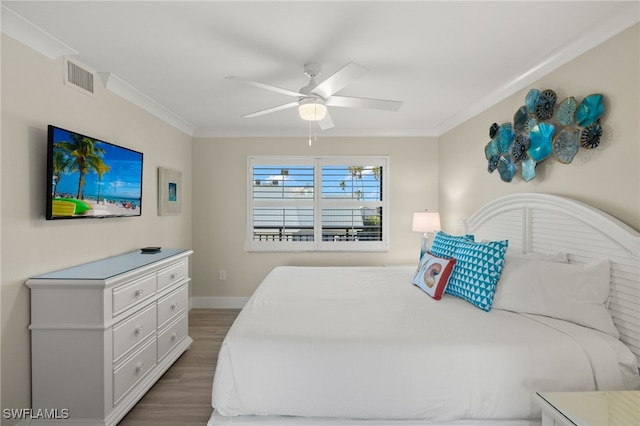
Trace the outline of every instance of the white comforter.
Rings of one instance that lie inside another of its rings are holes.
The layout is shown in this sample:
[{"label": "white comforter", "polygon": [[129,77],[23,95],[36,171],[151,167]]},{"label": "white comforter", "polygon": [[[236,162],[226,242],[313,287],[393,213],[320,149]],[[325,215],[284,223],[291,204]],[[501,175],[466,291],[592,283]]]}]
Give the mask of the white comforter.
[{"label": "white comforter", "polygon": [[496,310],[487,313],[458,298],[447,295],[437,302],[409,282],[415,269],[408,267],[278,267],[270,273],[251,298],[228,333],[220,352],[214,380],[212,402],[217,416],[265,415],[373,419],[426,419],[433,421],[464,419],[538,419],[541,413],[531,398],[534,391],[593,390],[621,389],[628,383],[619,367],[620,359],[629,354],[631,365],[635,360],[622,343],[605,334],[564,322]]}]

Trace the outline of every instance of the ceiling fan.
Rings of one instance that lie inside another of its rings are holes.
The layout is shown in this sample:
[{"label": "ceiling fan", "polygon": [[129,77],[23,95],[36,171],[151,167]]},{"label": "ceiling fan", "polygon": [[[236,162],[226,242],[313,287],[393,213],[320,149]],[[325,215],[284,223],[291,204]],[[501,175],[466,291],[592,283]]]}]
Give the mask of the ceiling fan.
[{"label": "ceiling fan", "polygon": [[322,68],[316,63],[309,63],[304,66],[304,72],[310,79],[309,84],[298,91],[294,91],[234,76],[226,77],[227,79],[299,98],[298,100],[256,112],[244,115],[243,118],[251,118],[298,106],[300,117],[305,120],[318,122],[319,127],[324,130],[335,126],[327,109],[328,106],[355,108],[363,108],[396,111],[403,105],[401,101],[339,96],[334,95],[339,91],[369,70],[355,63],[351,62],[318,84],[315,80],[320,74]]}]

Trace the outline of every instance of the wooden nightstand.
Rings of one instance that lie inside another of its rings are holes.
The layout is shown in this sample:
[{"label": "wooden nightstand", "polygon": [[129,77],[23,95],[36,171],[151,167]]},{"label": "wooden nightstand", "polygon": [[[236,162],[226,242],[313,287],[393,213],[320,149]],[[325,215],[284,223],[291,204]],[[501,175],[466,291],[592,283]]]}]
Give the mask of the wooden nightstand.
[{"label": "wooden nightstand", "polygon": [[640,425],[640,391],[612,391],[610,392],[537,392],[534,399],[542,407],[542,426],[621,426]]}]

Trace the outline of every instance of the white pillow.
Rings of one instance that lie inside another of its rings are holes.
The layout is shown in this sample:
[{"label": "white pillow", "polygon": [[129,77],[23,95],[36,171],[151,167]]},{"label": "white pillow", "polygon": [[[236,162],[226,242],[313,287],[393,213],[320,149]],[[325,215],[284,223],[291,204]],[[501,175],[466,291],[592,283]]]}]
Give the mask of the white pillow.
[{"label": "white pillow", "polygon": [[[562,252],[549,254],[542,254],[533,252],[523,253],[512,249],[508,249],[505,255],[503,271],[508,276],[514,273],[514,270],[518,268],[521,264],[527,260],[540,260],[552,262],[568,263],[568,255]],[[504,278],[502,275],[496,286],[494,302],[498,304],[498,309],[509,310],[509,309],[500,307],[503,303],[502,299],[508,297],[518,297],[518,291],[524,291],[517,288],[518,284],[507,285],[507,293],[502,289],[506,288],[504,283],[512,280],[512,278]],[[520,284],[526,286],[526,281]]]},{"label": "white pillow", "polygon": [[605,332],[619,339],[619,333],[606,306],[610,290],[610,262],[605,260],[590,264],[572,264],[548,261],[522,256],[507,256],[500,279],[497,285],[493,308],[518,312],[542,315],[568,321]]},{"label": "white pillow", "polygon": [[545,254],[533,252],[523,253],[515,251],[517,250],[508,249],[505,258],[505,264],[510,257],[525,257],[531,259],[543,260],[548,261],[555,262],[568,263],[568,254],[564,252],[550,253]]}]

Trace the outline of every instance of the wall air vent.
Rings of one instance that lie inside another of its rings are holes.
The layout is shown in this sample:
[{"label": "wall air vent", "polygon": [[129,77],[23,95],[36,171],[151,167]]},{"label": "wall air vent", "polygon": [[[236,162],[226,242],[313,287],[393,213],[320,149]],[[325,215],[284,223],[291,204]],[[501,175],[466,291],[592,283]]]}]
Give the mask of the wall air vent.
[{"label": "wall air vent", "polygon": [[71,87],[91,96],[94,96],[94,77],[95,73],[79,63],[68,58],[65,58],[64,65],[65,85]]}]

